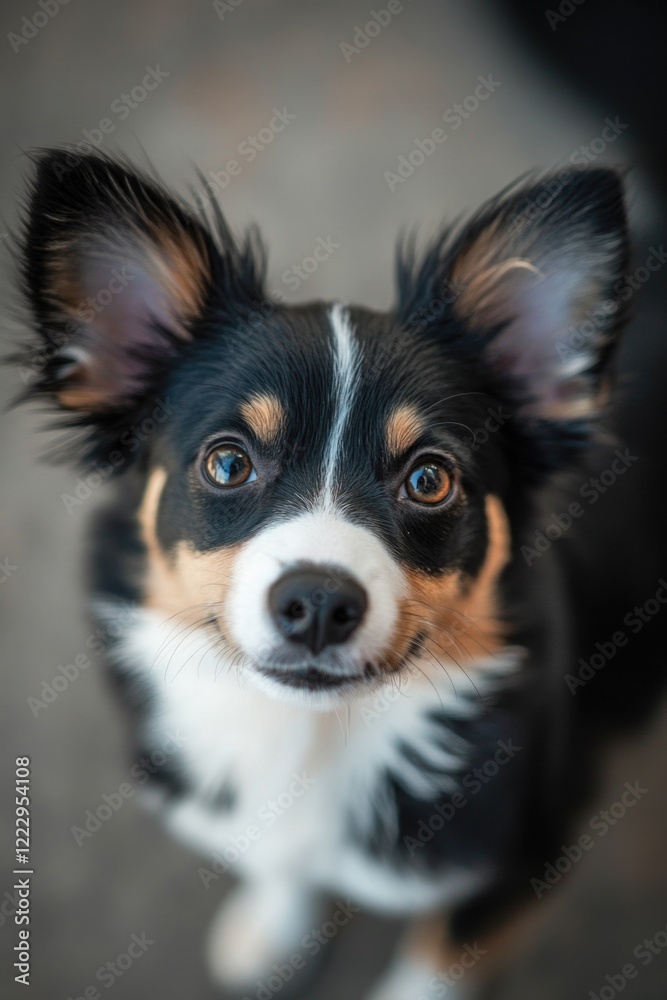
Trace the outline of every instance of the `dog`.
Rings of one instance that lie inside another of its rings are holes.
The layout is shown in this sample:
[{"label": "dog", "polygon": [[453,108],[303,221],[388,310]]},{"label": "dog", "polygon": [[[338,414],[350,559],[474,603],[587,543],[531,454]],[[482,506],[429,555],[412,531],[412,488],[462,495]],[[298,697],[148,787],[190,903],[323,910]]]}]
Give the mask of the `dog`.
[{"label": "dog", "polygon": [[240,878],[215,920],[206,948],[212,977],[223,986],[247,990],[298,951],[325,894],[337,899],[345,923],[359,907],[409,918],[409,927],[372,999],[398,1000],[473,987],[507,954],[506,935],[532,921],[533,880],[555,856],[595,780],[599,728],[588,697],[573,697],[568,683],[591,640],[589,617],[580,600],[596,585],[595,552],[611,543],[591,518],[580,520],[568,479],[601,446],[622,468],[625,452],[604,441],[605,417],[614,394],[614,351],[626,318],[623,289],[629,246],[622,177],[608,168],[573,169],[524,177],[419,251],[410,237],[398,249],[396,305],[386,314],[340,304],[284,305],[265,292],[265,252],[254,230],[238,239],[215,204],[205,222],[154,178],[118,158],[55,149],[36,156],[19,256],[35,337],[21,357],[36,373],[25,396],[57,411],[69,457],[108,480],[109,502],[96,516],[90,535],[91,614],[113,639],[104,652],[108,673],[131,717],[137,753],[157,758],[146,797],[174,834]]}]

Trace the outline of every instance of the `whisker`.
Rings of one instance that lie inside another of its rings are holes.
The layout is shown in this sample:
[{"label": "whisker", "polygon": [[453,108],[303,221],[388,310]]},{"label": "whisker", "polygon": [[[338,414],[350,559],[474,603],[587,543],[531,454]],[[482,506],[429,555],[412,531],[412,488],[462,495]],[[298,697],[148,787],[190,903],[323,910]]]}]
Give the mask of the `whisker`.
[{"label": "whisker", "polygon": [[[452,658],[466,678],[470,685],[473,687],[480,702],[484,707],[485,711],[489,711],[489,707],[474,681],[462,665],[453,656]],[[427,641],[434,642],[436,641],[431,637],[426,637]]]},{"label": "whisker", "polygon": [[[432,680],[419,665],[417,661],[415,661],[414,664],[421,675],[426,679],[433,689],[440,702],[443,712],[445,711],[444,704],[441,696]],[[451,683],[451,680],[448,673],[446,672],[449,679]],[[424,651],[428,653],[428,649]]]},{"label": "whisker", "polygon": [[346,745],[347,745],[347,737],[339,716],[338,713],[338,707],[335,705],[334,709],[337,720]]},{"label": "whisker", "polygon": [[[420,644],[420,649],[427,654],[440,670],[444,672],[452,688],[454,694],[458,699],[458,693],[456,687],[452,678],[444,663],[438,659],[434,653],[422,641]],[[456,662],[453,656],[450,658]]]},{"label": "whisker", "polygon": [[[165,669],[165,684],[168,684],[168,675],[172,660],[185,641],[190,638],[193,632],[210,621],[210,617],[205,618],[191,624],[183,629],[176,646],[172,651]],[[181,671],[198,650],[198,648],[186,658],[181,666],[172,679],[172,682],[179,675]],[[205,636],[205,642],[211,643],[211,635]]]},{"label": "whisker", "polygon": [[[171,630],[165,639],[161,643],[158,649],[155,659],[151,665],[151,669],[155,662],[169,642],[173,634],[178,630],[179,626],[188,627],[186,622],[178,622]],[[208,608],[209,606],[205,604],[193,606],[193,608],[183,612],[178,612],[169,617],[173,618],[182,615],[190,616],[190,612],[196,608]],[[210,621],[211,616],[210,615],[205,618],[196,621],[195,625],[200,624],[203,622]]]},{"label": "whisker", "polygon": [[453,399],[469,395],[490,395],[490,393],[481,391],[464,391],[449,396],[435,402],[425,409],[421,411],[424,415],[426,414],[436,407]]},{"label": "whisker", "polygon": [[431,427],[459,426],[465,428],[471,435],[474,442],[475,438],[475,434],[471,427],[464,423],[457,421],[438,421],[434,422],[429,422]]}]

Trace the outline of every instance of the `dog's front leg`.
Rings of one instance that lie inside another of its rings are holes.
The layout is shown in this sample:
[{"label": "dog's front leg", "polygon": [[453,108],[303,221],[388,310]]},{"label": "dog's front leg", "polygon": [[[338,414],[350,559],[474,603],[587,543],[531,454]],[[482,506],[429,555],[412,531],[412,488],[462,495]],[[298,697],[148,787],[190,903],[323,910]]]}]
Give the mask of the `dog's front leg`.
[{"label": "dog's front leg", "polygon": [[229,893],[214,920],[209,933],[207,947],[209,970],[215,982],[226,988],[244,990],[259,980],[264,981],[299,948],[303,937],[317,920],[320,909],[319,899],[309,886],[299,883],[296,879],[277,876],[239,884]]},{"label": "dog's front leg", "polygon": [[[367,1000],[432,1000],[445,995],[454,999],[472,996],[467,970],[459,961],[460,951],[449,940],[447,918],[442,915],[417,919],[409,925],[386,972]],[[473,957],[467,952],[468,961],[472,967]]]},{"label": "dog's front leg", "polygon": [[518,960],[538,935],[549,917],[551,907],[532,903],[519,908],[507,918],[499,929],[465,941],[453,941],[449,929],[449,919],[443,915],[417,919],[409,926],[387,971],[367,1000],[435,1000],[444,996],[453,1000],[475,1000],[487,983],[504,974],[514,961]]}]

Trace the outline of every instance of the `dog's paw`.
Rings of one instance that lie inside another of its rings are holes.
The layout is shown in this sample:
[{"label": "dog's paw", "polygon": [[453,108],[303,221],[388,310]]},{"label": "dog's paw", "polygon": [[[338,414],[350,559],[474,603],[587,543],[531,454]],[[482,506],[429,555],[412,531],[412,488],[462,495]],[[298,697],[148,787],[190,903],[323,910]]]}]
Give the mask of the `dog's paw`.
[{"label": "dog's paw", "polygon": [[463,984],[453,983],[449,977],[443,975],[430,965],[403,956],[394,960],[385,975],[370,993],[366,995],[365,1000],[439,1000],[446,996],[448,1000],[473,1000],[473,994],[466,990]]},{"label": "dog's paw", "polygon": [[288,960],[299,948],[301,939],[316,920],[318,913],[317,902],[311,893],[288,882],[241,885],[230,893],[213,922],[209,933],[207,945],[208,967],[213,980],[222,987],[234,990],[244,990],[250,986],[256,989],[258,980],[264,983],[271,977],[279,977],[284,985],[298,974]]}]

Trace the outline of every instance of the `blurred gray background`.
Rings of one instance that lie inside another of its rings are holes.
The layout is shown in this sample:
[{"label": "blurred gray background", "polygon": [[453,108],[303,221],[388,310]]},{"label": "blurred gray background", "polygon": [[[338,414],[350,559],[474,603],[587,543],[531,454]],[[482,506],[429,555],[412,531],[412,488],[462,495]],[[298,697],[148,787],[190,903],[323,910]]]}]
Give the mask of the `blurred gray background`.
[{"label": "blurred gray background", "polygon": [[[106,117],[114,123],[102,146],[152,163],[174,188],[201,187],[194,170],[221,172],[246,138],[268,125],[276,107],[296,117],[230,181],[219,200],[235,229],[257,220],[270,247],[270,284],[294,300],[335,297],[383,308],[390,303],[393,246],[399,230],[418,221],[425,236],[443,220],[471,208],[532,167],[562,163],[601,134],[605,117],[620,113],[612,98],[591,102],[581,89],[554,76],[543,57],[493,6],[459,0],[413,0],[361,51],[346,58],[341,48],[370,17],[371,2],[312,3],[245,0],[216,9],[204,0],[70,0],[36,32],[24,24],[41,10],[36,0],[4,1],[1,39],[4,87],[1,171],[4,345],[8,349],[21,331],[10,237],[28,165],[23,150],[79,141]],[[100,966],[126,950],[131,935],[145,933],[155,942],[112,987],[116,998],[214,998],[202,961],[203,934],[226,888],[220,880],[205,891],[196,872],[202,861],[175,843],[131,800],[79,848],[70,829],[128,778],[128,753],[124,723],[96,667],[87,669],[36,718],[28,702],[86,647],[90,629],[83,616],[79,575],[83,527],[103,488],[68,513],[62,497],[76,488],[76,474],[39,462],[48,438],[35,434],[41,420],[22,409],[2,415],[0,495],[0,625],[2,668],[0,732],[0,915],[0,997],[22,995],[13,983],[12,842],[13,761],[18,754],[32,757],[33,857],[33,984],[28,995],[47,1000],[83,996]],[[632,956],[634,946],[667,926],[667,807],[667,717],[658,709],[651,726],[615,751],[597,809],[614,801],[625,781],[640,780],[650,792],[580,864],[560,890],[548,921],[508,981],[492,990],[498,1000],[570,1000],[597,992]],[[331,944],[322,980],[307,993],[318,1000],[361,996],[386,959],[396,926],[364,914]],[[629,125],[597,160],[632,165],[631,200],[640,261],[659,232],[663,196],[649,173],[640,129]],[[479,77],[492,76],[501,86],[403,183],[391,190],[384,173],[442,123],[443,112],[473,92]],[[653,960],[623,992],[629,1000],[663,1000],[667,993],[667,952]],[[295,292],[283,281],[283,273],[309,255],[320,237],[341,245]],[[111,107],[157,66],[167,77],[124,117]],[[0,393],[6,402],[24,386],[20,372],[1,368]],[[646,354],[647,392],[662,376],[648,342],[639,341],[636,352]],[[572,40],[585,8],[575,10],[556,30]]]}]

